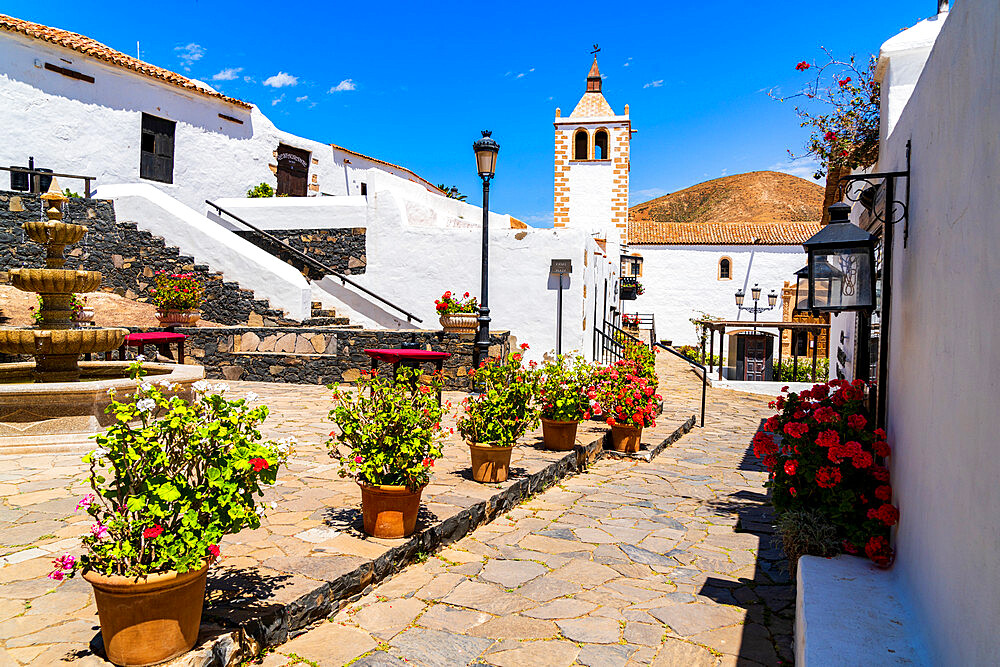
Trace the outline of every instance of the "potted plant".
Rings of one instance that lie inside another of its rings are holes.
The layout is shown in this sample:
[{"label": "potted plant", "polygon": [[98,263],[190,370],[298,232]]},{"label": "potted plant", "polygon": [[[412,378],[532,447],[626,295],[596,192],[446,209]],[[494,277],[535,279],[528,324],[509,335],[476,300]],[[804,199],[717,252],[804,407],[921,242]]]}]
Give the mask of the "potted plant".
[{"label": "potted plant", "polygon": [[130,366],[131,375],[141,383],[128,402],[113,400],[106,410],[117,418],[107,431],[95,436],[98,448],[86,455],[91,490],[76,506],[91,515],[94,522],[82,540],[86,552],[78,559],[68,553],[56,559],[52,579],[60,580],[78,571],[93,586],[107,658],[116,665],[147,665],[164,661],[190,650],[198,636],[208,567],[219,554],[223,536],[260,527],[262,487],[274,483],[279,466],[286,460],[291,442],[263,442],[259,428],[269,412],[265,405],[250,407],[255,395],[230,401],[221,394],[227,387],[200,381],[194,386],[198,398],[189,402],[178,396],[169,396],[156,384],[143,380],[141,361]]},{"label": "potted plant", "polygon": [[204,299],[204,289],[193,273],[170,273],[161,270],[155,274],[155,286],[150,288],[153,303],[157,306],[156,316],[162,327],[185,326],[193,325],[201,316],[198,310]]},{"label": "potted plant", "polygon": [[[485,483],[497,483],[505,481],[508,477],[512,450],[519,437],[528,429],[538,427],[538,411],[535,405],[535,372],[522,366],[522,353],[516,351],[501,358],[490,358],[478,368],[469,371],[473,387],[478,393],[463,400],[464,412],[458,420],[458,430],[469,444],[473,480]],[[521,344],[521,350],[527,349],[527,344]]]},{"label": "potted plant", "polygon": [[73,321],[78,324],[93,323],[95,314],[94,308],[87,305],[87,297],[81,297],[74,293],[71,297],[71,305],[73,309]]},{"label": "potted plant", "polygon": [[439,315],[439,320],[446,333],[472,334],[478,330],[478,303],[476,297],[470,297],[470,292],[465,292],[462,299],[455,298],[451,291],[446,291],[440,299],[435,300],[435,307]]},{"label": "potted plant", "polygon": [[620,282],[621,290],[620,296],[621,300],[635,300],[637,297],[637,291],[639,284],[638,280],[633,277],[623,277]]},{"label": "potted plant", "polygon": [[639,318],[638,314],[633,315],[627,314],[622,314],[622,328],[629,333],[638,333],[639,329]]},{"label": "potted plant", "polygon": [[633,453],[639,450],[643,428],[655,426],[655,416],[659,410],[662,397],[655,393],[655,387],[646,378],[635,373],[636,367],[634,362],[621,361],[598,372],[594,395],[601,412],[606,415],[606,422],[611,428],[612,446],[615,451]]},{"label": "potted plant", "polygon": [[552,360],[546,361],[539,369],[537,389],[544,444],[547,449],[554,451],[567,451],[574,448],[579,421],[590,418],[591,406],[587,391],[592,391],[593,377],[593,367],[581,356],[567,357],[561,355]]},{"label": "potted plant", "polygon": [[437,397],[442,384],[440,374],[435,373],[428,384],[419,383],[420,369],[400,366],[394,378],[366,372],[359,377],[356,391],[333,389],[337,404],[328,415],[340,430],[332,433],[328,445],[340,464],[340,476],[353,478],[360,487],[364,530],[367,535],[389,539],[407,537],[415,530],[422,489],[428,483],[435,460],[441,456],[441,420],[444,411]]}]

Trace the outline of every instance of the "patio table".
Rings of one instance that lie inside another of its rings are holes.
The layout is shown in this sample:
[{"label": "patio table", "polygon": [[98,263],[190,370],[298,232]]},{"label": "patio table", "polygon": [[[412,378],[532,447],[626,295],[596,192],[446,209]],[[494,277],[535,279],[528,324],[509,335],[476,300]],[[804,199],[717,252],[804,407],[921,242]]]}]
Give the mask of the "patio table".
[{"label": "patio table", "polygon": [[[437,372],[443,372],[443,361],[451,356],[451,353],[429,350],[396,348],[388,349],[365,349],[364,351],[371,359],[371,370],[376,372],[379,361],[393,364],[394,373],[401,364],[412,367],[418,367],[423,362],[434,362]],[[439,390],[437,399],[441,400],[441,391]]]}]

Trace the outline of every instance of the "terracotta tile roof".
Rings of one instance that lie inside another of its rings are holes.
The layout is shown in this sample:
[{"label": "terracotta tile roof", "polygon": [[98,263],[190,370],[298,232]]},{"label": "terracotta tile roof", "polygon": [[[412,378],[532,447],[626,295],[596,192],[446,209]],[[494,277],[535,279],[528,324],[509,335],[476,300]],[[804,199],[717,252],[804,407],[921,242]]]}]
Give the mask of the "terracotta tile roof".
[{"label": "terracotta tile roof", "polygon": [[447,194],[447,193],[425,179],[421,177],[408,168],[376,158],[361,153],[336,144],[331,143],[330,146],[334,149],[380,164],[403,171],[413,176],[416,181],[423,185],[430,191],[435,194]]},{"label": "terracotta tile roof", "polygon": [[587,92],[582,97],[570,115],[570,117],[607,117],[616,115],[601,92]]},{"label": "terracotta tile roof", "polygon": [[0,30],[24,35],[30,38],[42,40],[126,69],[136,72],[197,93],[223,100],[231,104],[248,109],[252,108],[249,103],[203,88],[188,78],[174,72],[147,63],[115,50],[86,36],[0,14]]},{"label": "terracotta tile roof", "polygon": [[800,245],[821,229],[820,222],[778,222],[772,223],[738,222],[704,223],[662,222],[630,218],[627,237],[629,244],[673,245]]}]

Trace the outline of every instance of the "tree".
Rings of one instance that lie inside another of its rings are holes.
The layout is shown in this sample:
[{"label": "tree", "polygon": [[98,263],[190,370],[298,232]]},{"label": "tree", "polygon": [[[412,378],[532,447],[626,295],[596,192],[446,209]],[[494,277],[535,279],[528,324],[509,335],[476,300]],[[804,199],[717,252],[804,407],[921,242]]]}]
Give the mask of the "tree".
[{"label": "tree", "polygon": [[439,189],[449,198],[456,199],[461,201],[465,201],[467,197],[459,192],[457,186],[448,186],[442,183],[437,185],[438,189]]},{"label": "tree", "polygon": [[[819,158],[820,166],[814,176],[818,181],[830,168],[845,169],[867,168],[878,160],[879,112],[879,85],[875,78],[876,56],[869,55],[866,66],[862,66],[853,55],[846,61],[836,59],[828,49],[822,48],[827,60],[822,64],[800,61],[795,69],[803,73],[811,70],[815,78],[800,92],[784,97],[771,90],[769,96],[780,101],[796,98],[805,99],[804,105],[794,107],[801,120],[800,127],[809,127],[811,132],[804,154]],[[803,157],[790,152],[791,157]]]}]

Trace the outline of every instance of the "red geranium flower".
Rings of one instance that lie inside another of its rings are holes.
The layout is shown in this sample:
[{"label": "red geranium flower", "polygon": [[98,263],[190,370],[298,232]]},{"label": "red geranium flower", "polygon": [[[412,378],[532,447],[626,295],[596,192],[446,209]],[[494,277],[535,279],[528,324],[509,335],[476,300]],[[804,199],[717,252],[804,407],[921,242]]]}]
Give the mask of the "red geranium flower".
[{"label": "red geranium flower", "polygon": [[867,423],[867,419],[862,415],[858,414],[849,415],[847,419],[847,423],[849,427],[855,429],[860,430],[864,429]]},{"label": "red geranium flower", "polygon": [[793,460],[787,460],[784,465],[784,469],[785,473],[791,476],[796,474],[797,470],[798,464],[797,460],[791,459]]},{"label": "red geranium flower", "polygon": [[888,457],[891,452],[889,445],[884,441],[877,441],[873,443],[873,449],[876,455],[883,457]]},{"label": "red geranium flower", "polygon": [[870,538],[865,547],[865,553],[873,562],[879,565],[888,565],[892,560],[893,552],[887,539],[884,536],[878,535]]},{"label": "red geranium flower", "polygon": [[257,457],[249,460],[249,463],[253,466],[254,472],[258,472],[269,467],[268,462],[262,458]]},{"label": "red geranium flower", "polygon": [[143,531],[142,536],[147,539],[153,539],[159,536],[164,530],[162,526],[158,525],[153,526],[148,528]]},{"label": "red geranium flower", "polygon": [[220,553],[220,549],[218,545],[212,544],[207,547],[207,549],[211,555],[215,557],[219,557]]},{"label": "red geranium flower", "polygon": [[875,496],[879,499],[886,502],[890,500],[892,495],[892,491],[891,486],[887,485],[879,485],[875,490]]},{"label": "red geranium flower", "polygon": [[842,475],[840,469],[832,466],[824,466],[819,468],[815,477],[817,485],[823,488],[832,488],[842,481]]},{"label": "red geranium flower", "polygon": [[796,65],[795,69],[799,71],[804,71],[810,68],[811,65],[806,61],[801,61]]},{"label": "red geranium flower", "polygon": [[786,424],[783,430],[788,435],[794,438],[800,438],[808,432],[809,428],[807,425],[796,422],[791,422]]}]

